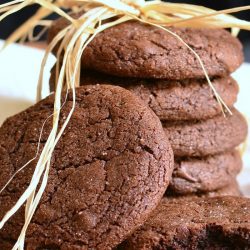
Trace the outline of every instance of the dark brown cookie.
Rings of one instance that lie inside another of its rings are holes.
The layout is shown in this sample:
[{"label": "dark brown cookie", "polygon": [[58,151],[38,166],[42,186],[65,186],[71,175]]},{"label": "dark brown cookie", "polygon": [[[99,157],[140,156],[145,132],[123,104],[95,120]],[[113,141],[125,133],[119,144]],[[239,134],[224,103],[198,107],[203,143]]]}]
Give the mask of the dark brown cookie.
[{"label": "dark brown cookie", "polygon": [[198,196],[203,197],[211,197],[228,196],[243,196],[242,192],[241,191],[238,183],[237,180],[232,180],[230,184],[230,185],[227,186],[212,192],[205,193],[201,194],[203,193],[198,194]]},{"label": "dark brown cookie", "polygon": [[[183,81],[148,79],[122,78],[111,76],[97,72],[89,71],[81,73],[81,85],[90,84],[109,84],[121,86],[129,90],[141,98],[156,114],[161,120],[194,120],[207,119],[215,116],[221,113],[221,109],[213,94],[213,93],[206,80],[181,80]],[[229,76],[224,78],[216,78],[212,81],[215,88],[224,101],[229,107],[233,106],[237,99],[238,90],[238,86],[235,80]],[[50,82],[51,90],[54,90],[55,81],[55,68],[52,70]]]},{"label": "dark brown cookie", "polygon": [[213,118],[207,120],[197,121],[193,121],[163,122],[163,126],[165,131],[168,136],[174,152],[174,155],[179,157],[186,156],[203,156],[216,154],[220,153],[225,152],[234,148],[244,141],[247,135],[247,123],[243,116],[235,109],[231,109],[233,115],[227,115],[227,117],[220,115]]},{"label": "dark brown cookie", "polygon": [[[112,75],[124,77],[151,78],[177,79],[198,78],[204,78],[204,73],[197,59],[191,50],[182,43],[173,35],[168,32],[153,26],[141,23],[137,21],[129,21],[110,28],[99,34],[96,37],[85,50],[82,59],[82,67],[92,69]],[[228,31],[220,29],[205,29],[173,28],[167,28],[178,35],[191,47],[197,52],[204,64],[209,76],[224,76],[236,70],[241,64],[243,60],[242,46],[237,38],[233,37]],[[67,21],[60,20],[55,22],[49,30],[48,41],[50,42],[57,33],[66,26]]]},{"label": "dark brown cookie", "polygon": [[229,197],[205,198],[181,199],[170,199],[164,198],[161,203],[145,224],[123,243],[119,249],[139,250],[168,249],[249,249],[250,243],[250,218],[249,214],[250,208],[250,199],[239,197]]},{"label": "dark brown cookie", "polygon": [[230,184],[217,190],[206,192],[199,192],[187,194],[180,194],[176,193],[172,190],[169,187],[167,190],[165,194],[166,197],[173,198],[181,198],[181,199],[185,198],[189,199],[195,197],[209,197],[228,196],[242,196],[242,192],[241,191],[238,183],[236,179],[235,178],[230,180]]},{"label": "dark brown cookie", "polygon": [[187,194],[204,192],[208,192],[220,189],[224,187],[229,185],[236,177],[242,168],[242,164],[241,157],[238,151],[234,150],[234,151],[226,153],[200,158],[196,157],[190,158],[175,159],[175,167],[170,184],[169,189],[174,193],[183,195]]},{"label": "dark brown cookie", "polygon": [[[173,163],[173,154],[159,120],[153,112],[138,98],[128,91],[119,87],[103,85],[85,86],[77,89],[76,107],[69,123],[53,154],[48,184],[39,206],[30,224],[26,239],[26,246],[28,250],[39,249],[110,249],[114,247],[136,228],[142,224],[160,201],[168,185],[172,173]],[[14,172],[35,156],[40,130],[44,121],[53,111],[53,96],[50,96],[27,110],[7,120],[0,129],[0,190]],[[26,188],[33,173],[36,162],[34,161],[18,174],[7,188],[0,196],[0,219],[17,200]],[[0,232],[0,238],[5,250],[16,240],[24,219],[24,207],[22,207]],[[60,128],[72,106],[72,96],[70,95],[62,110]],[[45,126],[41,141],[42,147],[46,141],[51,128],[52,120],[50,119]]]}]

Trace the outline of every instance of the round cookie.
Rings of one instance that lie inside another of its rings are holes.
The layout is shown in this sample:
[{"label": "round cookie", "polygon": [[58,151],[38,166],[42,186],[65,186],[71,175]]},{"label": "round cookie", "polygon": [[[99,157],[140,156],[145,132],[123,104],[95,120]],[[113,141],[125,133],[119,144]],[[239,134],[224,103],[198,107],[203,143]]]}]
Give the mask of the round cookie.
[{"label": "round cookie", "polygon": [[[109,28],[97,35],[85,50],[81,62],[83,68],[93,69],[107,74],[125,77],[148,78],[175,79],[204,78],[204,73],[198,60],[189,48],[188,48],[174,36],[168,32],[156,27],[136,21],[129,21]],[[178,28],[168,27],[168,29],[181,37],[201,58],[210,77],[219,76],[224,76],[234,71],[240,66],[243,61],[243,57],[242,46],[237,38],[233,37],[228,31],[221,29],[202,29]],[[48,43],[56,36],[56,34],[67,25],[68,21],[60,19],[59,21],[55,21],[48,33]]]},{"label": "round cookie", "polygon": [[229,185],[236,177],[242,168],[242,164],[241,157],[238,151],[235,150],[230,152],[205,157],[201,158],[185,158],[175,159],[175,166],[169,188],[173,193],[182,195],[194,193],[202,193],[217,190]]},{"label": "round cookie", "polygon": [[236,179],[232,179],[230,184],[229,185],[224,187],[217,190],[212,191],[208,192],[201,192],[186,194],[178,194],[176,193],[172,190],[168,189],[165,195],[166,197],[171,198],[178,198],[185,199],[183,198],[189,199],[195,197],[211,197],[230,196],[242,196],[242,193]]},{"label": "round cookie", "polygon": [[202,194],[198,194],[198,196],[203,197],[210,197],[227,196],[243,196],[242,192],[241,191],[238,182],[237,184],[237,180],[233,180],[228,186],[222,188],[215,191],[210,192]]},{"label": "round cookie", "polygon": [[117,250],[127,250],[162,249],[247,249],[250,245],[250,218],[249,214],[250,208],[250,199],[239,197],[229,197],[203,198],[181,199],[170,199],[164,198],[159,206],[152,214],[145,224],[124,242]]},{"label": "round cookie", "polygon": [[[214,96],[212,91],[206,80],[200,80],[196,79],[179,81],[173,80],[145,79],[125,78],[121,78],[92,71],[81,71],[81,85],[90,84],[108,84],[121,86],[129,90],[138,96],[152,109],[161,120],[194,120],[207,119],[215,116],[221,113],[221,108]],[[236,101],[239,89],[235,80],[230,77],[226,77],[222,78],[216,78],[212,81],[215,88],[228,107],[232,107]],[[50,81],[51,90],[54,90],[55,81],[55,67],[52,69]]]},{"label": "round cookie", "polygon": [[174,152],[175,157],[190,156],[203,156],[217,154],[228,151],[242,143],[245,139],[247,135],[247,123],[243,116],[235,109],[231,109],[233,114],[226,117],[224,115],[220,115],[213,118],[207,120],[195,121],[173,121],[163,122],[163,126],[166,133],[168,137]]},{"label": "round cookie", "polygon": [[[76,89],[76,108],[62,137],[57,144],[52,156],[48,184],[38,208],[29,226],[26,238],[26,249],[111,249],[121,242],[129,234],[144,222],[160,201],[168,185],[173,169],[173,153],[158,118],[141,100],[125,89],[113,86],[101,85],[103,86],[86,86]],[[46,118],[53,113],[54,96],[52,95],[25,111],[8,119],[0,129],[0,189],[5,185],[14,172],[35,156],[41,127]],[[37,158],[17,175],[0,196],[0,219],[11,208],[26,188],[32,176],[36,164]],[[24,205],[10,220],[0,232],[1,249],[9,250],[9,245],[14,243],[18,236],[24,220]],[[62,109],[59,127],[66,118],[72,106],[72,97],[70,93]],[[41,147],[46,142],[52,125],[52,118],[46,122],[41,139]]]}]

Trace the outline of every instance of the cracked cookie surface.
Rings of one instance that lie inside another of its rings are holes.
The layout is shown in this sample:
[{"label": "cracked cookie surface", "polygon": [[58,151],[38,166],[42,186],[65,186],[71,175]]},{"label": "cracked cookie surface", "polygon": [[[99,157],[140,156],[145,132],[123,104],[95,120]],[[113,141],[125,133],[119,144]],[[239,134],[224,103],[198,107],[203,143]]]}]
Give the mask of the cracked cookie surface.
[{"label": "cracked cookie surface", "polygon": [[[52,156],[48,184],[38,208],[29,226],[26,238],[26,248],[30,250],[37,249],[111,249],[119,243],[130,233],[144,222],[150,213],[160,201],[168,185],[173,167],[173,154],[159,120],[153,112],[140,100],[127,90],[118,87],[101,85],[80,87],[76,91],[76,105],[75,110],[66,129],[55,148]],[[52,95],[23,112],[7,119],[0,129],[0,188],[2,188],[13,174],[36,154],[38,140],[43,122],[52,114],[54,98]],[[37,159],[20,171],[0,196],[0,219],[11,208],[26,188],[32,176]],[[0,232],[0,248],[6,250],[11,249],[20,232],[24,218],[24,206],[10,220]],[[60,128],[72,106],[72,96],[70,93],[61,111]],[[49,119],[45,124],[41,139],[41,149],[48,138],[53,119]]]},{"label": "cracked cookie surface", "polygon": [[248,249],[250,245],[250,219],[249,215],[250,207],[250,199],[246,198],[229,196],[229,197],[178,199],[173,199],[163,198],[160,204],[145,224],[123,243],[118,249],[121,250],[137,250],[170,249],[244,249]]},{"label": "cracked cookie surface", "polygon": [[[211,118],[221,113],[221,108],[206,80],[201,80],[195,79],[178,81],[176,80],[146,79],[123,78],[111,76],[93,71],[88,70],[81,72],[81,85],[92,84],[108,84],[121,86],[129,90],[142,99],[156,114],[161,120],[198,120]],[[223,78],[216,78],[212,80],[213,85],[216,90],[228,107],[232,107],[236,101],[239,88],[235,80],[230,77],[225,77]],[[51,72],[50,85],[52,90],[54,90],[56,70],[55,66]]]},{"label": "cracked cookie surface", "polygon": [[175,157],[190,156],[203,156],[216,154],[224,152],[231,150],[236,147],[243,142],[246,138],[248,130],[247,123],[245,119],[241,113],[232,107],[232,115],[228,114],[225,118],[224,115],[219,115],[214,117],[210,119],[197,121],[183,121],[163,122],[163,126],[166,133],[168,137],[174,152]]},{"label": "cracked cookie surface", "polygon": [[175,166],[169,188],[170,192],[181,195],[196,193],[202,193],[214,191],[225,187],[230,185],[236,178],[242,168],[242,164],[241,157],[238,151],[235,150],[230,152],[205,157],[175,158]]},{"label": "cracked cookie surface", "polygon": [[[129,21],[110,28],[97,35],[85,50],[82,59],[82,67],[92,69],[112,75],[124,77],[151,78],[178,79],[204,78],[204,73],[198,60],[190,49],[173,35],[159,28],[135,21]],[[181,37],[200,57],[207,71],[209,76],[224,76],[234,71],[240,66],[243,61],[243,57],[242,46],[237,38],[233,37],[228,31],[221,29],[205,29],[175,28],[169,27],[168,29]],[[68,21],[59,18],[51,27],[48,34],[49,43],[56,35],[61,30],[66,27]]]}]

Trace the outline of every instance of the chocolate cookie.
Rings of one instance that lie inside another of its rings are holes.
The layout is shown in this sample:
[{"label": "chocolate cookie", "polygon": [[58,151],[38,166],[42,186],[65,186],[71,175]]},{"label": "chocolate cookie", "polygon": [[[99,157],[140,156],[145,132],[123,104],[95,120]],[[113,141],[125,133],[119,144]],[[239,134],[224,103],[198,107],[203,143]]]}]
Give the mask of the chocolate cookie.
[{"label": "chocolate cookie", "polygon": [[206,198],[180,199],[170,199],[164,198],[161,203],[145,224],[123,243],[119,249],[139,250],[162,249],[249,249],[250,243],[250,218],[249,214],[250,208],[250,199],[239,197],[229,197]]},{"label": "chocolate cookie", "polygon": [[202,197],[210,197],[227,196],[243,196],[242,192],[241,191],[238,182],[237,184],[237,180],[232,180],[230,184],[230,185],[227,186],[212,192],[205,193],[201,194],[203,193],[198,194],[198,196]]},{"label": "chocolate cookie", "polygon": [[228,115],[224,118],[223,114],[207,120],[193,121],[163,122],[163,126],[165,131],[168,136],[174,152],[175,157],[190,156],[203,156],[216,154],[228,151],[237,146],[244,141],[247,135],[247,123],[243,116],[235,109],[231,109],[233,115]]},{"label": "chocolate cookie", "polygon": [[[204,73],[197,59],[191,50],[174,36],[168,32],[156,27],[141,23],[137,21],[129,21],[109,28],[97,35],[85,50],[82,59],[82,67],[92,69],[112,75],[124,77],[149,78],[179,79],[196,78],[204,78]],[[224,76],[234,71],[240,66],[243,61],[243,57],[242,46],[237,38],[233,37],[228,31],[221,29],[204,29],[176,28],[168,27],[168,29],[178,35],[192,48],[197,52],[204,64],[209,76]],[[62,19],[53,23],[49,31],[48,38],[49,43],[57,33],[67,25],[67,21]]]},{"label": "chocolate cookie", "polygon": [[230,182],[230,184],[217,190],[206,192],[199,192],[187,194],[180,194],[176,193],[172,190],[169,187],[167,190],[165,194],[166,197],[173,198],[181,198],[181,199],[185,198],[189,199],[195,197],[209,197],[228,196],[242,196],[242,193],[236,179],[231,179]]},{"label": "chocolate cookie", "polygon": [[[160,201],[168,185],[172,173],[173,163],[173,153],[158,118],[141,100],[128,91],[119,87],[103,85],[79,87],[76,92],[76,108],[67,127],[56,147],[52,157],[48,185],[37,210],[28,229],[26,240],[26,249],[110,249],[114,247],[136,228],[142,224]],[[53,113],[53,96],[50,96],[27,110],[8,119],[0,129],[0,189],[4,186],[14,172],[35,156],[41,127],[46,118]],[[19,173],[0,196],[0,219],[12,207],[28,185],[37,162],[35,160]],[[24,206],[11,219],[0,232],[1,248],[7,250],[10,244],[14,243],[18,236],[24,220]],[[61,111],[60,128],[72,106],[72,97],[70,94]],[[41,140],[41,147],[46,141],[53,123],[51,118],[45,125]]]},{"label": "chocolate cookie", "polygon": [[[122,78],[111,76],[97,72],[91,71],[81,71],[81,85],[90,84],[109,84],[121,86],[129,90],[141,98],[156,114],[161,120],[194,120],[207,119],[215,116],[221,113],[221,109],[213,94],[213,93],[206,80],[195,80],[197,79],[177,81],[172,80],[142,79]],[[235,80],[229,76],[224,78],[215,78],[213,81],[213,85],[226,104],[230,107],[232,107],[236,101],[239,88]],[[55,68],[52,70],[50,82],[51,90],[54,90],[55,81]]]},{"label": "chocolate cookie", "polygon": [[174,193],[183,195],[193,193],[207,192],[214,191],[229,185],[236,177],[240,171],[242,167],[242,163],[240,154],[235,150],[230,152],[206,157],[202,158],[189,158],[175,159],[175,166],[169,188]]}]

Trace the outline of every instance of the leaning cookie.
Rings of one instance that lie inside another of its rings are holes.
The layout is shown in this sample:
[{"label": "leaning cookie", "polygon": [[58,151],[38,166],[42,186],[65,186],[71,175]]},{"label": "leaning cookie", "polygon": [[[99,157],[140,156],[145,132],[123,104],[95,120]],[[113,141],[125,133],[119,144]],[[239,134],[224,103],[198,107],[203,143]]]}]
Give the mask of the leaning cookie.
[{"label": "leaning cookie", "polygon": [[248,249],[250,245],[250,218],[249,214],[250,208],[250,199],[239,197],[229,197],[204,198],[182,199],[170,199],[164,198],[161,203],[145,224],[124,242],[118,249],[129,250],[134,250],[173,249]]},{"label": "leaning cookie", "polygon": [[[81,63],[83,68],[91,69],[112,75],[124,77],[148,78],[177,79],[204,78],[204,73],[200,64],[193,52],[185,45],[173,35],[157,27],[149,25],[136,21],[129,21],[110,28],[97,35],[91,43],[86,48],[83,54]],[[243,57],[242,46],[237,38],[233,37],[228,31],[221,29],[203,29],[177,28],[169,27],[168,29],[176,34],[199,55],[210,77],[228,75],[239,67],[243,61]],[[67,20],[59,19],[53,24],[48,33],[48,41],[50,42],[67,24]]]},{"label": "leaning cookie", "polygon": [[216,154],[228,151],[242,143],[246,138],[248,129],[246,120],[237,110],[233,108],[232,110],[232,115],[228,115],[225,117],[221,115],[215,117],[207,120],[195,121],[183,121],[163,122],[163,126],[173,148],[175,157],[190,156],[203,156]]},{"label": "leaning cookie", "polygon": [[[206,80],[201,80],[195,79],[178,81],[174,80],[144,79],[128,78],[124,78],[112,76],[93,71],[88,70],[81,72],[81,76],[80,85],[96,84],[108,84],[121,86],[131,91],[143,100],[156,114],[161,120],[198,120],[211,118],[222,113],[221,108]],[[225,77],[223,78],[214,78],[212,81],[214,87],[225,103],[228,107],[232,107],[236,101],[239,89],[235,80],[230,77]],[[55,88],[56,78],[56,68],[54,67],[51,72],[50,83],[50,88],[52,92]]]},{"label": "leaning cookie", "polygon": [[[55,148],[52,156],[48,184],[38,208],[28,228],[25,245],[29,249],[112,249],[144,222],[160,201],[169,183],[173,167],[173,153],[158,118],[141,100],[125,89],[118,87],[104,85],[100,86],[86,86],[76,89],[76,106],[68,125]],[[0,189],[4,186],[13,174],[27,162],[35,156],[41,129],[43,122],[53,113],[54,99],[52,95],[25,111],[8,119],[0,129]],[[12,207],[28,186],[36,165],[37,158],[18,173],[8,186],[0,195],[0,219]],[[10,220],[0,232],[1,249],[8,250],[10,245],[16,241],[24,221],[24,205]],[[73,99],[70,93],[62,109],[59,127],[61,127],[72,107]],[[41,147],[43,147],[51,130],[52,122],[52,117],[45,124],[41,138]]]},{"label": "leaning cookie", "polygon": [[239,173],[242,167],[242,162],[241,157],[238,151],[235,150],[230,152],[209,156],[201,158],[196,157],[184,158],[175,158],[175,167],[170,184],[169,188],[172,192],[176,194],[183,195],[195,193],[202,193],[214,191],[222,188],[229,185],[236,177]]}]

